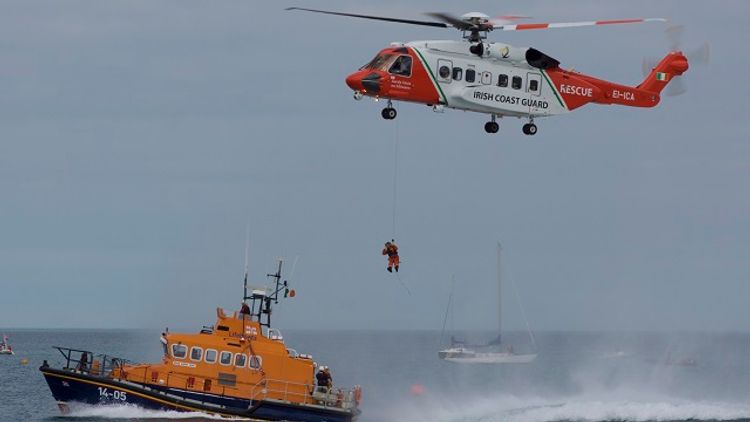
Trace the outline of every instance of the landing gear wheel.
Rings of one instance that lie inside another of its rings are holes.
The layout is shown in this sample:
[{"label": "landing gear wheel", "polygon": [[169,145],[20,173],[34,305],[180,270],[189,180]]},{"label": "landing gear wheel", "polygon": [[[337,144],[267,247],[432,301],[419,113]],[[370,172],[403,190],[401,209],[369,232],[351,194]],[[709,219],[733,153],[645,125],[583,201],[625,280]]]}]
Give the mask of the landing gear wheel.
[{"label": "landing gear wheel", "polygon": [[529,135],[535,135],[537,132],[537,126],[533,123],[528,123],[523,125],[522,130],[524,134]]},{"label": "landing gear wheel", "polygon": [[488,133],[497,133],[499,130],[499,125],[496,121],[491,121],[484,124],[484,130]]},{"label": "landing gear wheel", "polygon": [[382,117],[387,120],[392,120],[396,118],[397,114],[397,112],[395,108],[391,107],[385,107],[381,112]]}]

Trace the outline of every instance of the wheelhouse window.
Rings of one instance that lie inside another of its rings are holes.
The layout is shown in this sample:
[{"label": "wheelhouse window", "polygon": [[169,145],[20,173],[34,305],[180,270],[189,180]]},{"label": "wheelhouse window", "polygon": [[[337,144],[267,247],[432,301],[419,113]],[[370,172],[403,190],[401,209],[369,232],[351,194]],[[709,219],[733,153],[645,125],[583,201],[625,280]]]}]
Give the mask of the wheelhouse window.
[{"label": "wheelhouse window", "polygon": [[512,88],[517,90],[522,88],[522,78],[518,76],[514,76],[512,79]]},{"label": "wheelhouse window", "polygon": [[475,82],[476,77],[476,73],[474,69],[468,68],[470,69],[466,69],[465,74],[465,78],[466,82],[472,83]]},{"label": "wheelhouse window", "polygon": [[183,359],[186,357],[187,353],[187,346],[186,346],[182,344],[173,344],[172,347],[172,353],[173,357],[179,359]]},{"label": "wheelhouse window", "polygon": [[498,76],[498,84],[496,84],[500,87],[507,87],[508,85],[508,75],[506,74],[501,74],[499,75]]},{"label": "wheelhouse window", "polygon": [[199,347],[192,347],[191,350],[190,359],[194,361],[201,361],[203,354],[203,349]]},{"label": "wheelhouse window", "polygon": [[220,364],[225,365],[231,365],[232,359],[232,353],[230,352],[222,351],[220,357]]},{"label": "wheelhouse window", "polygon": [[530,92],[538,92],[539,88],[539,81],[535,79],[531,79],[530,81],[529,79],[529,88],[528,88]]},{"label": "wheelhouse window", "polygon": [[251,355],[250,357],[249,364],[249,368],[258,370],[261,368],[262,364],[262,358],[258,356]]},{"label": "wheelhouse window", "polygon": [[392,64],[389,69],[389,73],[406,77],[411,76],[412,66],[412,58],[407,55],[401,55]]},{"label": "wheelhouse window", "polygon": [[460,67],[454,67],[453,70],[452,74],[452,78],[457,81],[461,80],[463,76],[463,69]]},{"label": "wheelhouse window", "polygon": [[244,367],[246,363],[246,356],[243,354],[238,354],[240,353],[236,354],[235,355],[235,366],[238,367]]},{"label": "wheelhouse window", "polygon": [[212,364],[216,362],[218,353],[216,350],[212,349],[207,349],[205,352],[205,361]]}]

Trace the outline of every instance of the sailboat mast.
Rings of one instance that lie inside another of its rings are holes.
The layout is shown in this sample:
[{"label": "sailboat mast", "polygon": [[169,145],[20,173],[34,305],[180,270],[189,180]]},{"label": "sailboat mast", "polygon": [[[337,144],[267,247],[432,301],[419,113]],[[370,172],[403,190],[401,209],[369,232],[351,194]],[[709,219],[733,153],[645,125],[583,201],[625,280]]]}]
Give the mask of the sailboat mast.
[{"label": "sailboat mast", "polygon": [[502,323],[502,289],[501,266],[501,254],[502,248],[500,242],[497,242],[497,278],[498,300],[497,310],[498,312],[498,323],[497,327],[498,331],[497,342],[499,344],[501,343]]}]

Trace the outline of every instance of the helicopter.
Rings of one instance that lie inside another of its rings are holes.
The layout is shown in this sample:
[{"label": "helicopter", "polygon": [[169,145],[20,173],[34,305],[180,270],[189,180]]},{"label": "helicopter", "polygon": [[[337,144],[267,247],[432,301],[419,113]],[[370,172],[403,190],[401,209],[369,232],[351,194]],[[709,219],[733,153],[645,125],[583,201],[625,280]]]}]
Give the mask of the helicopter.
[{"label": "helicopter", "polygon": [[462,32],[462,41],[438,40],[427,41],[395,42],[378,53],[370,62],[346,77],[346,83],[353,91],[354,100],[360,100],[366,96],[376,100],[385,99],[388,105],[380,113],[385,120],[396,119],[397,113],[392,101],[403,101],[424,104],[441,113],[447,108],[489,114],[491,119],[483,125],[486,133],[497,133],[500,127],[498,120],[503,117],[517,117],[527,121],[521,129],[525,135],[537,134],[535,119],[570,112],[590,103],[619,105],[633,107],[655,107],[660,101],[660,94],[670,81],[688,70],[688,59],[680,50],[672,50],[654,66],[638,86],[626,86],[561,68],[558,60],[534,48],[520,47],[486,40],[491,31],[516,31],[658,22],[667,22],[665,18],[650,18],[548,23],[517,23],[524,16],[505,16],[495,19],[477,11],[457,17],[446,13],[428,13],[435,21],[405,19],[294,7],[286,9],[340,16],[443,28],[454,28]]}]

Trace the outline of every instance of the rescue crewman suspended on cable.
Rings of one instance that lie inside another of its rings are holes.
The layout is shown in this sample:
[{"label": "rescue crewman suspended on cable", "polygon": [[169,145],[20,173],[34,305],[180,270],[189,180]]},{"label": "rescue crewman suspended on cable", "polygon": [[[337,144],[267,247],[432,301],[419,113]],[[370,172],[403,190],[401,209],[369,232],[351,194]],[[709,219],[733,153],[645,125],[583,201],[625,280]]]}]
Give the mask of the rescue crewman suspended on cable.
[{"label": "rescue crewman suspended on cable", "polygon": [[398,247],[393,239],[389,242],[386,242],[383,250],[382,251],[382,255],[388,255],[388,262],[387,271],[392,272],[394,268],[397,273],[399,270],[399,265],[400,261],[398,253]]}]

